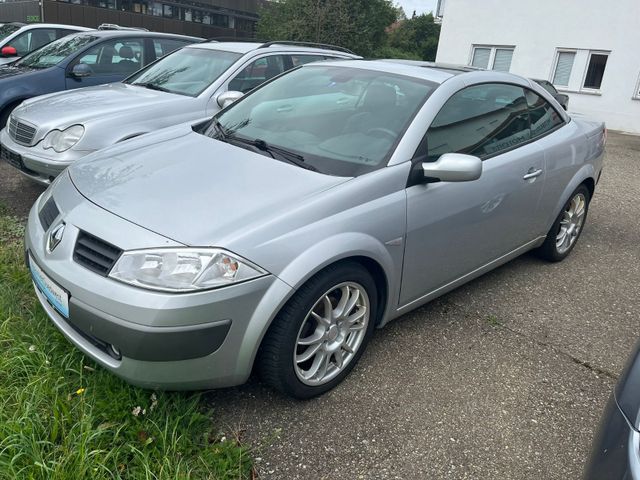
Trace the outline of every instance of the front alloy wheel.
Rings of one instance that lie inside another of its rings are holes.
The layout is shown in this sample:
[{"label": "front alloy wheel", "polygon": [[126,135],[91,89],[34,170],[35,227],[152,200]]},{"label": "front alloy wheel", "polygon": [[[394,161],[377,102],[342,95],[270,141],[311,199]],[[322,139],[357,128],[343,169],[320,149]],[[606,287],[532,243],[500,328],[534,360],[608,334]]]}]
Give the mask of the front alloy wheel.
[{"label": "front alloy wheel", "polygon": [[302,383],[314,386],[325,384],[334,378],[349,365],[365,337],[369,320],[369,297],[363,286],[353,282],[345,282],[330,289],[319,299],[306,316],[298,333],[296,349],[294,354],[295,372]]},{"label": "front alloy wheel", "polygon": [[377,286],[368,272],[360,263],[348,262],[326,268],[302,286],[277,315],[264,338],[259,350],[256,365],[263,381],[285,394],[302,399],[309,398],[322,394],[339,384],[348,374],[361,356],[372,333],[377,311]]}]

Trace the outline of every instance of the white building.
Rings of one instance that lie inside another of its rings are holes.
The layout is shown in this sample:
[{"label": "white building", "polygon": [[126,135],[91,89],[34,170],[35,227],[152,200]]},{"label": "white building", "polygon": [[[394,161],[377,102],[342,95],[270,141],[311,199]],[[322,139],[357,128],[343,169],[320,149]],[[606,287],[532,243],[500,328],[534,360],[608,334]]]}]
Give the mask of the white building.
[{"label": "white building", "polygon": [[610,3],[603,0],[539,0],[532,2],[505,0],[447,0],[442,16],[443,20],[437,56],[437,62],[472,65],[506,71],[528,77],[549,80],[562,92],[570,95],[569,111],[581,113],[606,122],[609,129],[640,133],[640,57],[634,48],[640,44],[640,0],[616,0]]}]

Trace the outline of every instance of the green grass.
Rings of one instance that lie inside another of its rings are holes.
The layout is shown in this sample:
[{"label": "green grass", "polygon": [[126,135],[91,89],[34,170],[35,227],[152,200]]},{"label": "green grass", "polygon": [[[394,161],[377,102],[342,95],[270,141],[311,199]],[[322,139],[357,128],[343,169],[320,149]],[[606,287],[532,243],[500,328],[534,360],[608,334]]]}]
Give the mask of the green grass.
[{"label": "green grass", "polygon": [[252,465],[248,451],[234,440],[221,441],[221,433],[213,427],[212,412],[205,410],[200,395],[146,391],[130,386],[92,362],[68,342],[51,323],[38,303],[23,259],[22,242],[23,224],[0,207],[0,479],[226,479],[250,478]]}]

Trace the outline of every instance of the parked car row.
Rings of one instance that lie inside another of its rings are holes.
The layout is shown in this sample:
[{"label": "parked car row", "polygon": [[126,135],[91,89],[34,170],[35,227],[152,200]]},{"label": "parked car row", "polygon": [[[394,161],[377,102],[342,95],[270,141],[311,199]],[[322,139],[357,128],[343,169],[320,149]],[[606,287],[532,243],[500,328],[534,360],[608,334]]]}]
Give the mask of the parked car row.
[{"label": "parked car row", "polygon": [[[255,370],[273,388],[300,399],[320,395],[343,381],[361,356],[374,329],[531,249],[549,261],[562,261],[573,250],[585,224],[589,205],[602,170],[606,131],[603,124],[569,116],[564,101],[543,83],[508,74],[423,62],[363,61],[350,52],[330,46],[247,42],[218,42],[138,31],[106,30],[77,33],[58,39],[0,71],[0,99],[12,107],[0,136],[0,156],[31,179],[50,186],[30,210],[24,254],[40,301],[51,320],[71,342],[101,365],[130,382],[147,388],[198,389],[241,384]],[[611,472],[637,472],[638,445],[637,358],[631,362],[608,409],[612,420],[604,425],[587,472],[589,478],[610,478]]]}]

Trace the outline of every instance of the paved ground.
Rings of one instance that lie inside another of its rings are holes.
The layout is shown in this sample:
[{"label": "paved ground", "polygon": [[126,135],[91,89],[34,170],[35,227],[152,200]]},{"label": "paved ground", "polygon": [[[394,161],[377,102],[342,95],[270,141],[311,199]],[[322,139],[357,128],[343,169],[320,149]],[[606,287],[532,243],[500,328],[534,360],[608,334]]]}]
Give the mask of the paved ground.
[{"label": "paved ground", "polygon": [[[610,134],[605,171],[592,205],[586,230],[572,255],[562,264],[549,265],[528,254],[377,331],[364,357],[344,384],[320,399],[299,403],[274,394],[254,380],[242,387],[214,392],[209,397],[219,422],[228,434],[241,431],[243,440],[254,446],[262,479],[533,479],[564,479],[579,478],[599,416],[629,350],[640,333],[640,223],[638,219],[640,191],[640,137]],[[41,189],[18,177],[5,165],[0,165],[0,201],[22,216]]]}]

